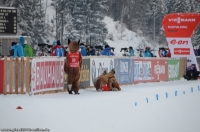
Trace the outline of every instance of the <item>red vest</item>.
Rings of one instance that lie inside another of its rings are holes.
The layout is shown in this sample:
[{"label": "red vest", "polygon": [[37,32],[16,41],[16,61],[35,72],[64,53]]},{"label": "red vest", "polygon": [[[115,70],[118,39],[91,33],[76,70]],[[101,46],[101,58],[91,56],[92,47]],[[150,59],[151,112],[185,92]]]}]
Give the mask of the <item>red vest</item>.
[{"label": "red vest", "polygon": [[103,84],[102,86],[101,84],[101,90],[104,91],[109,91],[109,86],[108,88],[107,84]]},{"label": "red vest", "polygon": [[80,52],[78,51],[76,52],[68,52],[69,62],[69,67],[80,67],[79,59],[81,58],[79,58]]}]

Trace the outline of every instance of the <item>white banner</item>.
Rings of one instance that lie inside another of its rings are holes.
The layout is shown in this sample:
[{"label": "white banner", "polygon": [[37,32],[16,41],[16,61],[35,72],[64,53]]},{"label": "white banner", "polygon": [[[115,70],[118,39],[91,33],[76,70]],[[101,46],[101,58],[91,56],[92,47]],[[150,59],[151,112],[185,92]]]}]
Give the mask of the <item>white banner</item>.
[{"label": "white banner", "polygon": [[32,93],[36,93],[41,92],[53,90],[59,90],[63,89],[64,85],[64,58],[59,57],[61,58],[55,57],[57,58],[33,58],[31,66],[31,89]]},{"label": "white banner", "polygon": [[174,58],[188,57],[187,58],[187,66],[191,65],[192,64],[196,64],[197,70],[199,70],[199,69],[196,58],[194,50],[192,45],[191,38],[167,38],[169,48],[171,53],[171,57]]},{"label": "white banner", "polygon": [[109,72],[114,68],[114,58],[91,58],[90,63],[90,70],[91,68],[90,75],[91,73],[90,78],[90,86],[94,86],[93,84],[93,80],[103,73],[105,69],[108,73]]}]

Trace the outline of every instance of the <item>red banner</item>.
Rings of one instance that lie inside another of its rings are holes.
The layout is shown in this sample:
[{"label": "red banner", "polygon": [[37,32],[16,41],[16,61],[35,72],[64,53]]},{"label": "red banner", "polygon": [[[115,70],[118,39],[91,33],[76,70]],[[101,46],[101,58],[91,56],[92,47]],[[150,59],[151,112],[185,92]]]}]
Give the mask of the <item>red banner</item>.
[{"label": "red banner", "polygon": [[0,74],[1,72],[0,77],[0,94],[3,94],[4,82],[4,60],[0,60]]},{"label": "red banner", "polygon": [[152,60],[152,74],[154,78],[151,80],[156,81],[168,81],[168,69],[167,60],[165,59],[156,59],[158,60],[154,59],[156,60]]},{"label": "red banner", "polygon": [[194,30],[196,29],[199,24],[200,20],[200,14],[196,13],[172,13],[174,14],[169,14],[165,16],[162,22],[164,29],[166,37],[169,38],[173,37],[177,38],[182,37],[187,38],[191,38],[192,35]]},{"label": "red banner", "polygon": [[[192,64],[194,64],[198,65],[196,59],[196,58],[191,40],[193,33],[199,24],[200,22],[200,14],[196,13],[172,13],[174,14],[169,14],[164,17],[163,22],[162,21],[163,26],[167,41],[168,41],[168,45],[171,52],[171,57],[176,58],[187,57],[188,60],[187,63],[188,66]],[[198,70],[199,70],[198,66],[197,69]]]},{"label": "red banner", "polygon": [[40,92],[45,91],[56,90],[63,89],[64,83],[64,59],[60,58],[60,61],[59,58],[55,59],[54,57],[50,62],[48,58],[47,58],[42,60],[38,59],[32,60],[32,78],[31,82],[32,86],[32,93]]},{"label": "red banner", "polygon": [[146,82],[150,82],[167,81],[168,79],[168,75],[167,60],[163,59],[134,59],[134,81],[135,83]]}]

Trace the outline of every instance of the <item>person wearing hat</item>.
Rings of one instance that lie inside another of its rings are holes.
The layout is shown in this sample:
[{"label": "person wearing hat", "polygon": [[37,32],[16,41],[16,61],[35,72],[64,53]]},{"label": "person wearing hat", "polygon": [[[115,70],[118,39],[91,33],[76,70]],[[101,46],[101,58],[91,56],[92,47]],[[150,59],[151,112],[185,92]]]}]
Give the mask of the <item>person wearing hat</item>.
[{"label": "person wearing hat", "polygon": [[89,46],[89,49],[88,56],[95,56],[95,49],[94,51],[93,46]]},{"label": "person wearing hat", "polygon": [[52,47],[51,56],[55,56],[64,57],[66,53],[64,45],[63,47],[59,39],[58,41],[57,41],[54,41],[53,44],[55,46]]},{"label": "person wearing hat", "polygon": [[145,48],[144,57],[153,57],[151,51],[150,52],[150,47],[147,47]]},{"label": "person wearing hat", "polygon": [[87,56],[87,51],[86,53],[85,47],[83,43],[81,43],[80,46],[80,51],[82,55],[83,56]]},{"label": "person wearing hat", "polygon": [[109,45],[105,45],[105,48],[102,53],[102,56],[112,56],[114,54],[111,53],[111,49]]},{"label": "person wearing hat", "polygon": [[12,46],[12,49],[14,49],[14,53],[13,58],[20,57],[26,57],[26,55],[24,49],[24,45],[25,39],[22,35],[19,39],[19,41],[16,45]]},{"label": "person wearing hat", "polygon": [[187,66],[186,73],[186,75],[184,75],[184,78],[188,80],[197,80],[200,73],[199,70],[198,72],[195,64],[191,64],[188,68]]},{"label": "person wearing hat", "polygon": [[24,50],[27,58],[28,57],[33,57],[33,51],[31,45],[26,42],[28,41],[25,41],[25,45]]},{"label": "person wearing hat", "polygon": [[129,47],[129,52],[130,56],[134,56],[134,51],[132,46]]}]

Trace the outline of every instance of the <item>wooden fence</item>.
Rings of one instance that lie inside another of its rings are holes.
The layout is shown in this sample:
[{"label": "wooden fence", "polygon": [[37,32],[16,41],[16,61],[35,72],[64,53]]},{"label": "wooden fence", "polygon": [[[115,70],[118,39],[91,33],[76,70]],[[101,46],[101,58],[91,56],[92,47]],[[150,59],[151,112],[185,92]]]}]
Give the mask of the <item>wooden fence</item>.
[{"label": "wooden fence", "polygon": [[8,94],[22,94],[29,93],[30,91],[31,72],[31,63],[30,58],[23,58],[25,57],[20,58],[16,57],[14,60],[11,56],[10,58],[4,57],[4,90],[3,90],[5,95]]}]

